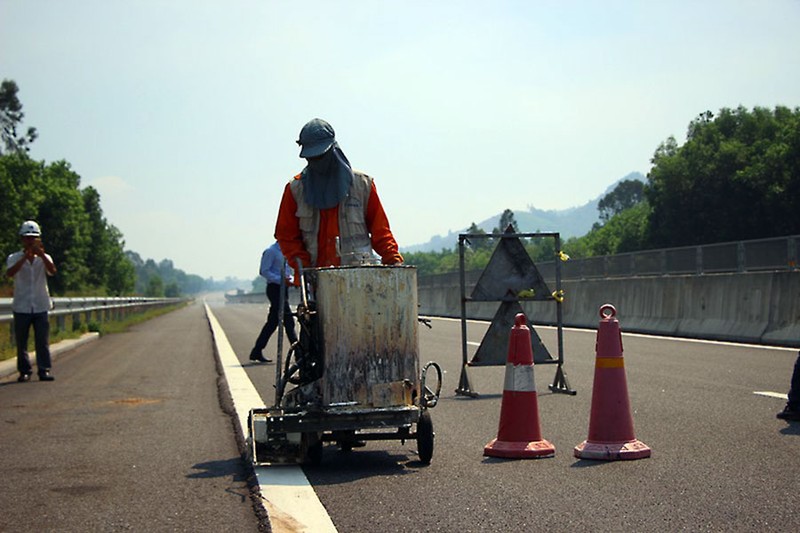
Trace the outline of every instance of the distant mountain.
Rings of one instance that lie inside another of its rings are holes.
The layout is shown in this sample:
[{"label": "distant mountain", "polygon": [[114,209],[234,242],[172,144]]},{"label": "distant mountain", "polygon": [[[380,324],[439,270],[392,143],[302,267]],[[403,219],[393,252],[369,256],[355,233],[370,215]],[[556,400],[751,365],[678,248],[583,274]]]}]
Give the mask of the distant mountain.
[{"label": "distant mountain", "polygon": [[[599,213],[597,207],[600,200],[615,188],[620,181],[627,180],[637,180],[645,182],[645,176],[639,172],[632,172],[610,185],[603,194],[581,206],[569,208],[562,210],[541,210],[532,206],[526,211],[514,211],[514,216],[521,233],[544,232],[559,232],[563,239],[583,236],[591,230],[593,224],[599,221]],[[408,252],[422,252],[439,251],[443,249],[453,249],[457,246],[459,233],[465,233],[469,226],[447,234],[434,236],[431,240],[425,243],[402,247],[401,251]],[[477,224],[480,228],[489,233],[498,225],[502,212]]]}]

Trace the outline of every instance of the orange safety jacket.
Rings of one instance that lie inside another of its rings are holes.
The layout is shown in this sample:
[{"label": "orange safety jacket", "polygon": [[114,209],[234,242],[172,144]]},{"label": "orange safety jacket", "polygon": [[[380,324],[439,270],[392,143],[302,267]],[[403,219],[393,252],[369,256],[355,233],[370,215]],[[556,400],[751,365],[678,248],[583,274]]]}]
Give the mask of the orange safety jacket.
[{"label": "orange safety jacket", "polygon": [[[369,244],[380,256],[382,263],[388,265],[401,263],[403,259],[390,229],[389,222],[379,198],[374,182],[371,177],[354,170],[354,179],[347,196],[336,206],[325,209],[316,209],[306,204],[303,198],[299,174],[285,187],[279,210],[275,231],[275,237],[290,266],[297,271],[297,259],[300,259],[304,267],[339,266],[341,261],[336,248],[336,238],[348,233],[347,227],[344,232],[340,232],[340,224],[347,224],[351,233],[358,233],[359,224],[366,231]],[[358,199],[365,186],[368,191],[366,206],[357,212],[352,211],[345,213],[348,203],[359,205]],[[359,235],[348,235],[357,242]],[[313,246],[313,241],[316,234],[316,247]],[[295,275],[296,283],[299,283],[299,276]],[[358,216],[363,216],[359,223]]]}]

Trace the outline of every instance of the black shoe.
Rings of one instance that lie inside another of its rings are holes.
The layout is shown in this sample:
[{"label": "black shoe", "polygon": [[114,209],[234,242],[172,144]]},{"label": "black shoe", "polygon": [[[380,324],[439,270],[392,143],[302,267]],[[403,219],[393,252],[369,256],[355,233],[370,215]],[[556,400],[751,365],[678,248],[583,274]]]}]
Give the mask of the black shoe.
[{"label": "black shoe", "polygon": [[800,411],[789,408],[787,405],[782,412],[777,413],[776,417],[783,420],[790,421],[800,421]]},{"label": "black shoe", "polygon": [[39,380],[42,381],[53,381],[56,379],[49,372],[45,372],[40,374],[39,375]]},{"label": "black shoe", "polygon": [[263,355],[259,354],[251,354],[250,357],[250,361],[265,363],[271,363],[272,359],[264,357]]},{"label": "black shoe", "polygon": [[26,382],[30,381],[31,375],[32,374],[27,373],[23,373],[21,374],[20,374],[17,380],[19,382]]}]

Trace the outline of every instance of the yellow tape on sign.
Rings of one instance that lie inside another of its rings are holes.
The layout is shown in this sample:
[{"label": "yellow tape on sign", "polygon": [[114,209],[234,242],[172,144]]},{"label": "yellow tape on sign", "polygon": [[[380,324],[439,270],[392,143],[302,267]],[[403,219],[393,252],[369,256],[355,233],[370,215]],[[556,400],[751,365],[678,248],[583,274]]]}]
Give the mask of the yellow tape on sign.
[{"label": "yellow tape on sign", "polygon": [[624,359],[621,357],[596,357],[596,368],[624,368]]}]

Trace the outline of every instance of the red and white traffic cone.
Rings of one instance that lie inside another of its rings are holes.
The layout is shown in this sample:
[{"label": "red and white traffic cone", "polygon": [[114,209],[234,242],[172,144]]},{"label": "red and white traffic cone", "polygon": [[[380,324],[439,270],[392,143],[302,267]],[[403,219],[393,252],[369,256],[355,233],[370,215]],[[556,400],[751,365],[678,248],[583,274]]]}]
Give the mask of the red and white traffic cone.
[{"label": "red and white traffic cone", "polygon": [[651,456],[651,449],[634,436],[633,423],[628,394],[622,349],[621,333],[614,306],[610,304],[604,304],[600,309],[600,322],[596,339],[596,359],[588,439],[574,448],[574,457],[597,460],[620,460],[645,458]]},{"label": "red and white traffic cone", "polygon": [[498,434],[497,438],[488,443],[484,449],[484,456],[508,458],[536,458],[555,455],[555,447],[541,436],[538,412],[538,403],[534,377],[533,357],[530,330],[527,326],[526,316],[522,313],[517,313],[510,337]]}]

